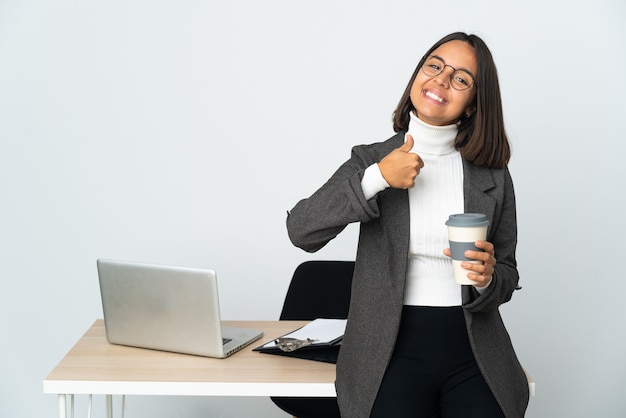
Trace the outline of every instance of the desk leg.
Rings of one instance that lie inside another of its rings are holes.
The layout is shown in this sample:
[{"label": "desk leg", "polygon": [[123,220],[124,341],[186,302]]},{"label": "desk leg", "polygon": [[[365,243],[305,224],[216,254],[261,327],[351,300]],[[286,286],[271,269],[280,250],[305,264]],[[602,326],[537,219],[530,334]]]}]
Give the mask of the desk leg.
[{"label": "desk leg", "polygon": [[[64,394],[60,394],[58,395],[59,403],[59,417],[62,418],[67,418],[67,396],[69,395]],[[70,418],[74,418],[74,395],[70,393]]]},{"label": "desk leg", "polygon": [[113,418],[112,398],[112,395],[106,395],[106,404],[107,418]]},{"label": "desk leg", "polygon": [[59,407],[59,418],[66,418],[66,395],[64,394],[60,394],[58,395]]}]

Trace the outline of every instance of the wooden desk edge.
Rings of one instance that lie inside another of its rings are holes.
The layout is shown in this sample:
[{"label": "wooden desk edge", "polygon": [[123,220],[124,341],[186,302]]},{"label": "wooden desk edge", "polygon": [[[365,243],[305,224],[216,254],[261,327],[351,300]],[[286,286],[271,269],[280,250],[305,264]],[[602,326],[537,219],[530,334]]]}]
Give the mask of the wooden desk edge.
[{"label": "wooden desk edge", "polygon": [[[43,381],[43,392],[51,394],[103,394],[199,396],[335,396],[334,379],[334,365],[260,353],[251,350],[256,347],[279,336],[305,325],[308,321],[224,321],[225,325],[262,329],[264,336],[228,359],[213,359],[109,345],[104,334],[104,321],[98,318]],[[76,358],[81,355],[75,353],[91,343],[96,347],[113,350],[123,353],[127,351],[144,352],[150,356],[159,356],[191,362],[207,360],[215,363],[222,373],[223,367],[229,359],[238,359],[242,362],[258,364],[257,360],[273,364],[287,364],[294,361],[298,366],[292,371],[290,363],[287,369],[286,377],[277,381],[239,381],[235,382],[223,381],[154,381],[142,379],[109,379],[105,380],[91,379],[77,363]],[[296,374],[309,372],[315,375],[308,381],[304,381]]]}]

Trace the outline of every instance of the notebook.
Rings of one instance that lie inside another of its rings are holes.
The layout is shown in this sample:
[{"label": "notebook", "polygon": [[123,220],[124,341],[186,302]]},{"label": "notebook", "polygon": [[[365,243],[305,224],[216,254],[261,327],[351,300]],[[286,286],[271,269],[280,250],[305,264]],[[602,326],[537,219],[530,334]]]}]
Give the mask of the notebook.
[{"label": "notebook", "polygon": [[98,258],[97,264],[106,334],[109,343],[224,359],[263,336],[263,331],[225,326],[221,323],[216,274],[214,270],[159,265]]}]

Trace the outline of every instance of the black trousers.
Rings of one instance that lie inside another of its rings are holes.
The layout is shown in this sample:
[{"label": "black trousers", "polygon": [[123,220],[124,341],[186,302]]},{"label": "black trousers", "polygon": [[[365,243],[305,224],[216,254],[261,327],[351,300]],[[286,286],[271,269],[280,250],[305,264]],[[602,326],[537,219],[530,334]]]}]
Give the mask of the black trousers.
[{"label": "black trousers", "polygon": [[471,349],[463,312],[461,307],[427,307],[405,306],[398,337],[393,355],[382,382],[370,418],[504,418],[503,413],[481,374]]}]

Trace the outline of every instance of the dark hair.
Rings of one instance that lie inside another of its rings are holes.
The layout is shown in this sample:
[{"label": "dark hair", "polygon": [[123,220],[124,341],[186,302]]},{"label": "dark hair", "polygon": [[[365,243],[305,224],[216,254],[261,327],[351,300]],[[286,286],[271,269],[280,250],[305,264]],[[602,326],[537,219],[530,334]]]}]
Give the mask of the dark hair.
[{"label": "dark hair", "polygon": [[462,32],[455,32],[444,37],[432,46],[422,58],[414,72],[393,115],[394,132],[407,131],[410,118],[410,112],[414,109],[410,96],[411,88],[418,73],[427,58],[431,55],[433,51],[443,44],[455,40],[466,42],[474,48],[477,60],[478,70],[475,80],[476,93],[474,99],[475,112],[468,116],[463,116],[460,122],[458,133],[455,142],[455,146],[464,158],[476,164],[493,168],[504,168],[510,159],[510,145],[504,127],[501,97],[497,73],[493,58],[487,46],[482,39],[475,35],[469,35]]}]

